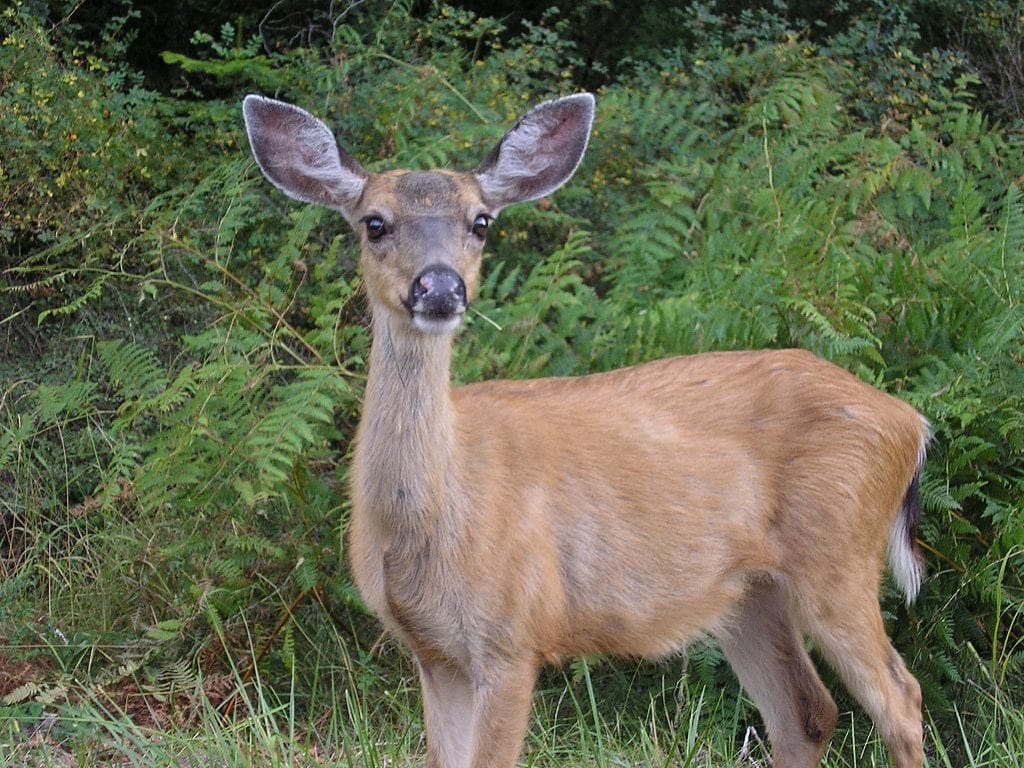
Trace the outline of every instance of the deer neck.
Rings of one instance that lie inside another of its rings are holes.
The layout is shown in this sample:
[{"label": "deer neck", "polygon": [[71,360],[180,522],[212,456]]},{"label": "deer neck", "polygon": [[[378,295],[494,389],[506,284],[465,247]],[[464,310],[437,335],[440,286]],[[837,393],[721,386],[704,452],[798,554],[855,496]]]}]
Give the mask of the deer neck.
[{"label": "deer neck", "polygon": [[374,322],[369,371],[356,451],[357,482],[368,513],[376,517],[378,523],[389,528],[420,527],[441,515],[452,489],[451,469],[455,434],[455,415],[450,393],[451,336],[429,335],[396,328],[385,319]]}]

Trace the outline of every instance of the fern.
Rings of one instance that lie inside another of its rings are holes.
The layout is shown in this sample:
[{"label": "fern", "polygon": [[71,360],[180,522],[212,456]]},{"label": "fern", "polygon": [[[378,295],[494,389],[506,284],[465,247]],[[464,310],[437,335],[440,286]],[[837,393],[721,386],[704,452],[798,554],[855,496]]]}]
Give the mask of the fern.
[{"label": "fern", "polygon": [[147,396],[163,391],[168,386],[169,381],[152,351],[133,343],[120,340],[98,342],[97,348],[100,358],[106,367],[111,383],[116,387],[118,395],[126,401]]},{"label": "fern", "polygon": [[156,681],[156,686],[149,692],[169,695],[181,691],[190,691],[196,688],[200,683],[199,671],[191,660],[185,657],[170,659],[160,664],[150,673]]},{"label": "fern", "polygon": [[861,355],[883,367],[885,363],[878,351],[882,342],[870,330],[875,317],[869,308],[861,305],[859,315],[853,308],[841,307],[842,318],[861,334],[855,336],[840,329],[808,300],[797,298],[789,298],[783,303],[788,307],[796,310],[804,320],[808,322],[820,340],[811,341],[811,348],[831,359],[851,359]]},{"label": "fern", "polygon": [[315,563],[303,557],[298,560],[295,566],[294,575],[298,587],[303,591],[308,591],[314,588],[320,581],[320,574],[317,573]]},{"label": "fern", "polygon": [[56,385],[40,384],[35,391],[35,397],[37,404],[35,415],[39,421],[49,425],[54,422],[81,417],[94,409],[97,388],[93,382],[79,380]]},{"label": "fern", "polygon": [[208,567],[211,574],[216,576],[218,584],[236,587],[249,583],[244,574],[243,565],[240,560],[234,557],[222,557],[214,560],[210,563]]},{"label": "fern", "polygon": [[280,649],[281,658],[286,668],[291,671],[295,670],[297,660],[294,622],[288,620],[283,629],[283,636],[281,640]]},{"label": "fern", "polygon": [[[1020,270],[1012,267],[1020,260],[1021,248],[1024,243],[1024,194],[1017,183],[1008,186],[1003,203],[1003,211],[997,239],[998,259],[997,285],[1001,290],[1003,301],[1019,311],[1020,305],[1020,288],[1024,280]],[[1023,323],[1017,322],[1016,326],[1019,336]],[[1009,342],[1012,333],[1004,341]]]},{"label": "fern", "polygon": [[[474,322],[473,334],[457,347],[455,366],[457,380],[485,378],[489,369],[498,366],[511,376],[537,375],[542,370],[568,373],[578,369],[579,354],[576,347],[585,347],[588,336],[587,321],[594,311],[594,294],[580,277],[581,267],[592,252],[589,232],[571,229],[564,244],[535,265],[523,278],[518,266],[503,272],[500,266],[484,287],[493,293],[477,302],[477,309],[489,322]],[[466,362],[475,356],[482,356],[475,369],[468,368]]]},{"label": "fern", "polygon": [[109,278],[107,274],[102,274],[91,281],[87,288],[62,305],[42,310],[38,316],[38,323],[41,324],[49,318],[70,315],[76,313],[89,303],[97,300],[101,296]]},{"label": "fern", "polygon": [[151,435],[145,443],[146,463],[135,479],[140,497],[146,507],[154,509],[182,500],[215,500],[249,458],[240,455],[241,440],[254,417],[254,407],[259,407],[264,390],[250,386],[260,378],[249,366],[213,361],[199,368],[186,382],[195,395],[164,416],[164,430]]},{"label": "fern", "polygon": [[276,389],[274,395],[277,404],[264,417],[254,424],[245,442],[255,465],[257,478],[260,484],[267,489],[287,482],[296,459],[307,448],[317,443],[317,429],[332,425],[336,405],[351,394],[345,381],[330,368],[307,368],[294,382]]},{"label": "fern", "polygon": [[682,276],[689,255],[686,246],[699,224],[694,209],[697,193],[674,168],[662,164],[652,169],[652,180],[645,185],[645,193],[627,212],[622,223],[609,243],[609,255],[618,268],[615,273],[615,283],[611,297],[613,302],[627,309],[636,308],[662,297],[672,284],[672,276]]},{"label": "fern", "polygon": [[24,448],[30,437],[35,433],[36,425],[35,417],[31,414],[26,414],[12,425],[6,425],[0,424],[0,471],[12,464],[18,455]]}]

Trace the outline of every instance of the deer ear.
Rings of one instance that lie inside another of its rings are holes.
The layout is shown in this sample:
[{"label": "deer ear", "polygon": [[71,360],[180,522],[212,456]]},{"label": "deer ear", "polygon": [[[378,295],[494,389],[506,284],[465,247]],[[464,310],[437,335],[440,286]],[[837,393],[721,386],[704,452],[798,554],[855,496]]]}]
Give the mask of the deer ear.
[{"label": "deer ear", "polygon": [[250,94],[243,101],[243,112],[247,133],[255,159],[267,179],[288,195],[298,200],[327,206],[338,210],[350,221],[369,175],[360,165],[338,146],[332,133],[325,124],[304,110],[287,103]]},{"label": "deer ear", "polygon": [[510,204],[536,199],[551,193],[563,185],[575,172],[586,150],[594,115],[595,99],[590,93],[583,93],[543,103],[529,112],[507,134],[475,171],[486,201],[494,213]]}]

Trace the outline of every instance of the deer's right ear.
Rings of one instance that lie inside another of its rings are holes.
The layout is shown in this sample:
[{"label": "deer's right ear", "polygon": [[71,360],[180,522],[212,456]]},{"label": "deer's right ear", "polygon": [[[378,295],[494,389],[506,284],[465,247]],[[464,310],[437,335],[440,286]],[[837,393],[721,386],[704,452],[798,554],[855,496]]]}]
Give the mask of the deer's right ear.
[{"label": "deer's right ear", "polygon": [[332,133],[323,122],[296,106],[257,95],[249,95],[243,101],[243,112],[248,137],[255,159],[267,179],[288,195],[298,200],[327,206],[338,210],[350,221],[364,189],[368,174],[358,163],[339,147]]}]

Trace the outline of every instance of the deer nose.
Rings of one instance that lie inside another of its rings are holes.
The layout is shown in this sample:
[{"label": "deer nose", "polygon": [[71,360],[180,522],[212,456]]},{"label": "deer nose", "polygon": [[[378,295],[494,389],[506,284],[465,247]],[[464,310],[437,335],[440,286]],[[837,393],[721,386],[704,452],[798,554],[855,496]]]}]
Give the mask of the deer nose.
[{"label": "deer nose", "polygon": [[410,287],[406,306],[415,319],[418,315],[422,319],[444,321],[459,316],[465,312],[468,304],[465,284],[458,272],[448,266],[439,264],[427,267],[414,278]]}]

